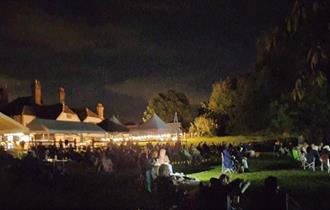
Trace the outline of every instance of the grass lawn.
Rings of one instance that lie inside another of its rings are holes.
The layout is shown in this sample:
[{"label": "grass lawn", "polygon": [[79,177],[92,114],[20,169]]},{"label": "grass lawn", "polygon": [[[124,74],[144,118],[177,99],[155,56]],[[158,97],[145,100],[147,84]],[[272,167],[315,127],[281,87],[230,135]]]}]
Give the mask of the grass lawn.
[{"label": "grass lawn", "polygon": [[[233,135],[231,136],[224,136],[218,137],[220,136],[210,137],[197,137],[182,139],[182,144],[188,145],[189,147],[192,143],[195,147],[196,146],[201,142],[207,142],[205,143],[210,144],[215,143],[213,144],[226,143],[236,144],[243,143],[264,143],[268,141],[276,139],[278,137],[272,136],[252,135]],[[144,146],[149,143],[155,144],[162,143],[168,143],[168,142],[165,141],[163,142],[155,140],[153,141],[142,141],[137,143],[141,146]],[[169,141],[169,143],[174,143],[176,143],[173,141]]]},{"label": "grass lawn", "polygon": [[256,136],[250,135],[252,136],[243,135],[239,135],[237,136],[233,136],[213,137],[199,137],[187,138],[185,142],[184,140],[184,143],[189,145],[192,144],[196,145],[201,142],[205,142],[208,144],[209,144],[216,143],[214,144],[223,143],[230,143],[234,144],[243,143],[258,142],[262,142],[273,139],[272,137],[266,136]]},{"label": "grass lawn", "polygon": [[[330,195],[330,175],[325,172],[318,171],[314,172],[310,171],[304,171],[299,168],[299,164],[288,158],[283,158],[279,159],[271,155],[265,155],[265,154],[257,159],[251,159],[250,164],[251,172],[242,174],[230,174],[231,181],[232,179],[239,178],[250,181],[251,185],[247,192],[247,197],[253,199],[258,199],[256,195],[261,193],[264,179],[269,176],[274,176],[278,178],[281,186],[289,191],[290,195],[294,198],[306,209],[329,209],[328,201],[327,199]],[[191,174],[189,175],[203,181],[207,181],[212,177],[219,177],[221,170],[220,166],[216,166],[207,171],[205,171],[198,173]]]}]

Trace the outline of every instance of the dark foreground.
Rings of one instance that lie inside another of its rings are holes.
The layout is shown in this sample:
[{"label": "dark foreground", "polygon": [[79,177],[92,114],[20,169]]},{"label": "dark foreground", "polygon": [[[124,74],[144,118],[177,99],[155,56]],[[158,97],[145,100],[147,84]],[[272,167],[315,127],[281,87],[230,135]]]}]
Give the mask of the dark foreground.
[{"label": "dark foreground", "polygon": [[[45,170],[44,166],[42,162],[34,162],[34,165],[26,164],[22,161],[18,161],[13,167],[9,168],[2,167],[0,171],[0,205],[1,209],[119,209],[127,210],[144,209],[158,209],[156,198],[145,192],[137,171],[133,169],[129,169],[119,172],[114,172],[111,174],[96,174],[94,169],[80,166],[76,166],[75,173],[68,175],[49,174],[49,170]],[[324,172],[317,172],[301,171],[297,168],[298,164],[294,162],[289,158],[284,158],[278,159],[268,155],[264,155],[256,159],[250,160],[251,168],[254,172],[236,175],[231,175],[231,178],[241,178],[251,181],[252,185],[243,196],[242,199],[245,209],[253,209],[253,204],[259,202],[263,180],[266,176],[273,175],[278,177],[282,186],[287,188],[290,193],[301,205],[305,210],[320,209],[328,209],[328,199],[330,196],[330,175]],[[220,167],[201,173],[193,175],[205,181],[211,177],[220,174]],[[181,209],[195,209],[194,200],[198,196],[198,192],[195,196],[187,196],[181,205]]]}]

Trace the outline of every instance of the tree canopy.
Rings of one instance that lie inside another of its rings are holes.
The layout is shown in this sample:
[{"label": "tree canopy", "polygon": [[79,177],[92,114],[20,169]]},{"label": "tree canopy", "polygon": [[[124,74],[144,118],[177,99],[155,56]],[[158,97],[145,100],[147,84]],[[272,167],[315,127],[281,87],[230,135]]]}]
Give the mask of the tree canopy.
[{"label": "tree canopy", "polygon": [[330,3],[326,0],[294,0],[290,12],[281,24],[262,34],[256,42],[257,49],[255,73],[245,76],[230,77],[215,83],[209,101],[204,104],[201,116],[215,120],[218,130],[224,128],[226,133],[262,131],[276,133],[289,132],[293,134],[302,134],[309,140],[314,142],[323,141],[330,141],[330,131],[328,127],[330,123],[330,109],[329,104],[330,94],[329,90],[330,68],[329,62],[330,50]]},{"label": "tree canopy", "polygon": [[165,93],[160,93],[149,101],[145,112],[143,116],[143,121],[146,121],[152,117],[155,112],[161,119],[162,119],[166,122],[173,122],[174,117],[176,112],[180,122],[184,127],[188,126],[192,119],[192,109],[188,99],[184,93],[177,92],[173,90],[169,90]]}]

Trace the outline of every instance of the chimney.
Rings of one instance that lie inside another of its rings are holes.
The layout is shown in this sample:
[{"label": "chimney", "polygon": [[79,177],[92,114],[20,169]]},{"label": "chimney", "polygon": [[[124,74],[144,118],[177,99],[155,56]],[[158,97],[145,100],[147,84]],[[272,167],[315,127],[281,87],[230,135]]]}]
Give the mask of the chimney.
[{"label": "chimney", "polygon": [[63,87],[60,87],[59,90],[59,101],[61,104],[65,104],[65,91]]},{"label": "chimney", "polygon": [[99,117],[99,118],[104,119],[104,105],[103,107],[102,103],[98,103],[96,107],[96,111]]},{"label": "chimney", "polygon": [[42,94],[41,85],[39,80],[35,80],[32,84],[31,86],[32,96],[35,104],[40,105],[42,104]]},{"label": "chimney", "polygon": [[1,85],[0,92],[0,104],[7,104],[8,102],[8,92],[7,85],[3,85],[2,87]]}]

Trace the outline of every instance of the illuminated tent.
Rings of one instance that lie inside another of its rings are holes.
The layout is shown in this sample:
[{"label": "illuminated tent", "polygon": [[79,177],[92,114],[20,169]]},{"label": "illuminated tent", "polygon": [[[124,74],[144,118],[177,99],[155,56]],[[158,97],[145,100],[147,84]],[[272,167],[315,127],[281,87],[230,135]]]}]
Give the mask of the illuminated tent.
[{"label": "illuminated tent", "polygon": [[110,118],[110,120],[119,125],[125,126],[119,121],[119,119],[117,117],[113,116]]},{"label": "illuminated tent", "polygon": [[120,122],[117,118],[113,116],[112,118],[103,120],[102,122],[97,124],[99,126],[103,129],[107,131],[107,132],[114,133],[126,133],[130,130]]},{"label": "illuminated tent", "polygon": [[36,142],[47,144],[60,144],[60,140],[66,140],[75,145],[79,146],[83,146],[90,145],[94,146],[94,143],[106,143],[104,140],[106,136],[106,131],[101,128],[93,123],[88,123],[67,121],[51,120],[35,118],[32,122],[27,125],[31,132],[34,136]]},{"label": "illuminated tent", "polygon": [[2,135],[8,133],[28,133],[29,131],[30,130],[26,127],[17,122],[11,118],[7,116],[0,112],[0,134]]},{"label": "illuminated tent", "polygon": [[[142,124],[137,128],[135,129],[133,129],[129,132],[134,136],[143,136],[162,135],[172,135],[177,134],[177,130],[172,127],[159,118],[157,114],[154,114],[150,119]],[[149,137],[152,138],[154,137]]]},{"label": "illuminated tent", "polygon": [[38,133],[52,133],[57,134],[55,133],[72,134],[105,134],[104,130],[98,126],[92,123],[73,122],[69,121],[48,120],[44,119],[39,119],[37,118],[27,125],[31,132]]}]

